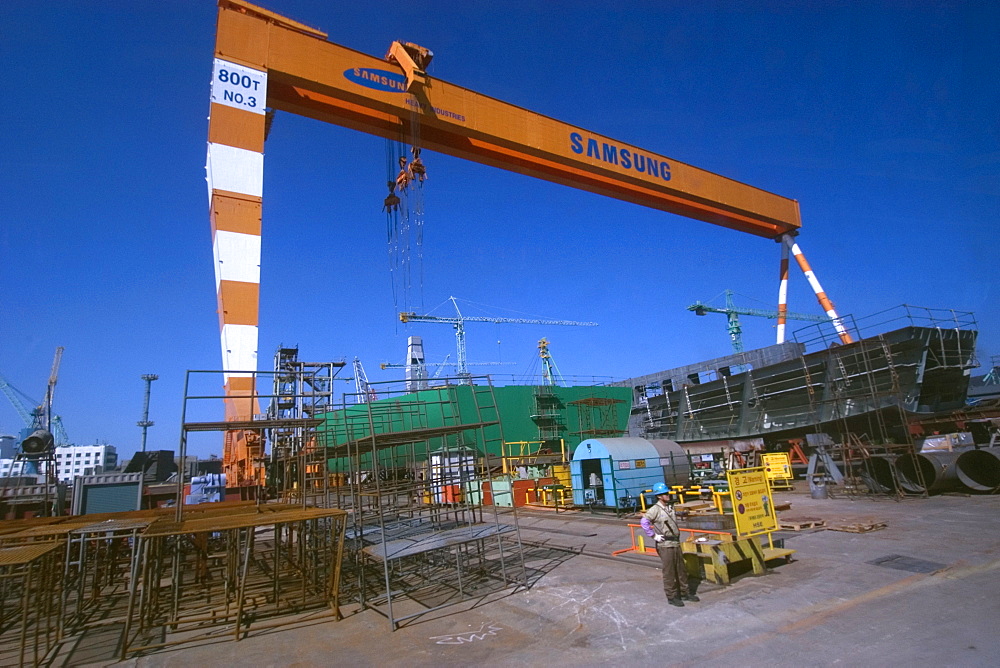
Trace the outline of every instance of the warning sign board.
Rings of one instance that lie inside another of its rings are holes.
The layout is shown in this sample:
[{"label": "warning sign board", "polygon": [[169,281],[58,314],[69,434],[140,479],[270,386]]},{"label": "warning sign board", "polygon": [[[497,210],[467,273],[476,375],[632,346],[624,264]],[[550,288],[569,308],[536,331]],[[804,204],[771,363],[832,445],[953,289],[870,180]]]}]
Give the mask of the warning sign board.
[{"label": "warning sign board", "polygon": [[788,453],[780,452],[782,453],[763,453],[762,460],[766,476],[769,481],[778,480],[788,480],[793,478],[791,469],[790,460]]},{"label": "warning sign board", "polygon": [[764,466],[752,468],[731,470],[727,473],[737,532],[741,536],[760,534],[778,530],[777,519],[770,488]]}]

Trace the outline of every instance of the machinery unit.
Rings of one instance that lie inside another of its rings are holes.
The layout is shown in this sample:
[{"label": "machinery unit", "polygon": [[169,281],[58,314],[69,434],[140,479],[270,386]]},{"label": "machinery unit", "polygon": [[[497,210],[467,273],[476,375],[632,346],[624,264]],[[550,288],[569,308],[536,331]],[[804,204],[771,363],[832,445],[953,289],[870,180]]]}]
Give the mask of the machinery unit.
[{"label": "machinery unit", "polygon": [[649,440],[641,438],[593,438],[582,441],[576,449],[570,464],[574,504],[623,508],[634,506],[639,496],[657,482],[664,482],[668,485],[688,485],[690,478],[690,465],[687,455],[677,442],[665,439]]}]

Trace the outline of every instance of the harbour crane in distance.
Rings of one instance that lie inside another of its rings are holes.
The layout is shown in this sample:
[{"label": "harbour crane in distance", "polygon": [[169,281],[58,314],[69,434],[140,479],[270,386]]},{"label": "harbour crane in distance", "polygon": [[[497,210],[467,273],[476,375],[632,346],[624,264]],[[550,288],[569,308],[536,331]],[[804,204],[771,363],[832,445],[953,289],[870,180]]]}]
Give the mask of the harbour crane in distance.
[{"label": "harbour crane in distance", "polygon": [[[729,289],[724,291],[727,305],[723,308],[716,307],[697,301],[686,309],[700,316],[710,313],[718,313],[727,315],[728,321],[727,328],[735,354],[743,352],[742,330],[739,319],[740,315],[778,319],[779,312],[769,310],[737,307],[733,300],[733,291]],[[830,322],[831,318],[824,316],[787,312],[784,316],[788,319],[816,322]]]},{"label": "harbour crane in distance", "polygon": [[481,322],[515,324],[533,324],[567,326],[598,326],[597,322],[584,322],[565,320],[532,319],[485,316],[463,316],[460,310],[455,297],[451,295],[449,299],[455,308],[456,316],[436,316],[428,314],[422,315],[412,312],[399,312],[400,321],[404,323],[413,322],[429,322],[450,324],[455,328],[457,349],[457,375],[464,378],[469,375],[466,351],[466,345],[465,322]]},{"label": "harbour crane in distance", "polygon": [[565,386],[566,384],[564,379],[549,351],[548,347],[549,343],[547,338],[543,337],[538,343],[539,356],[542,362],[543,376],[543,384],[553,386]]},{"label": "harbour crane in distance", "polygon": [[65,348],[59,345],[56,349],[47,385],[45,400],[42,409],[42,427],[51,433],[53,428],[52,423],[52,407],[55,387],[57,382],[61,359]]},{"label": "harbour crane in distance", "polygon": [[38,406],[36,402],[12,385],[0,374],[0,389],[6,396],[26,427],[31,427],[34,421],[31,410],[27,407],[29,405]]},{"label": "harbour crane in distance", "polygon": [[[425,362],[423,366],[432,367],[438,367],[433,377],[438,378],[444,368],[450,366],[457,366],[458,363],[449,361],[451,354],[449,353],[442,362]],[[501,366],[516,365],[516,362],[466,362],[466,367],[479,366]],[[386,369],[407,368],[413,365],[403,363],[384,362],[380,364],[380,369]]]},{"label": "harbour crane in distance", "polygon": [[[11,384],[0,374],[0,390],[4,393],[22,421],[26,432],[39,428],[45,428],[53,434],[56,445],[70,445],[69,439],[59,415],[53,415],[50,421],[52,429],[47,429],[46,422],[43,412],[48,400],[49,393],[47,390],[46,403],[36,401]],[[61,353],[56,352],[61,358]]]},{"label": "harbour crane in distance", "polygon": [[356,397],[357,403],[367,403],[379,400],[377,394],[370,384],[363,366],[359,358],[355,357],[353,361],[353,366],[354,378],[357,392]]}]

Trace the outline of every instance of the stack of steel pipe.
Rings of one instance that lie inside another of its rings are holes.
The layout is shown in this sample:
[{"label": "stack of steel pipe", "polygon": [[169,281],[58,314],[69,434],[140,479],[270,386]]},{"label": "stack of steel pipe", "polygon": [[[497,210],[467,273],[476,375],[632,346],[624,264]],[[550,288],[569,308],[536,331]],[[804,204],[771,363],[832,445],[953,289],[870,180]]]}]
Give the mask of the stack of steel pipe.
[{"label": "stack of steel pipe", "polygon": [[971,489],[978,492],[995,493],[1000,492],[1000,447],[964,451],[958,458],[956,463],[957,475],[962,484]]},{"label": "stack of steel pipe", "polygon": [[958,487],[960,482],[955,464],[960,453],[952,452],[924,452],[922,453],[900,455],[895,461],[899,485],[906,491],[911,493],[938,492],[947,491]]},{"label": "stack of steel pipe", "polygon": [[873,493],[879,493],[888,494],[895,493],[899,487],[894,475],[891,461],[886,457],[874,456],[866,459],[866,467],[862,477]]}]

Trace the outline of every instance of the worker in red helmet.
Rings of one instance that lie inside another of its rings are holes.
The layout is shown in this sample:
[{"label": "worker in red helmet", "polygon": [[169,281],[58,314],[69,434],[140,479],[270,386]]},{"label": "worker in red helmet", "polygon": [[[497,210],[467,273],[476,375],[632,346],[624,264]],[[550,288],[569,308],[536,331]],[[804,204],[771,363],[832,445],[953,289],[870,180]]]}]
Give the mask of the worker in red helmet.
[{"label": "worker in red helmet", "polygon": [[690,592],[687,573],[679,540],[679,531],[674,511],[670,502],[670,494],[666,483],[655,483],[652,489],[658,500],[648,509],[641,519],[641,525],[646,534],[655,541],[656,550],[661,559],[664,591],[670,605],[683,608],[685,600],[695,602],[700,601],[699,597]]}]

